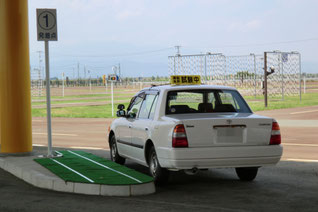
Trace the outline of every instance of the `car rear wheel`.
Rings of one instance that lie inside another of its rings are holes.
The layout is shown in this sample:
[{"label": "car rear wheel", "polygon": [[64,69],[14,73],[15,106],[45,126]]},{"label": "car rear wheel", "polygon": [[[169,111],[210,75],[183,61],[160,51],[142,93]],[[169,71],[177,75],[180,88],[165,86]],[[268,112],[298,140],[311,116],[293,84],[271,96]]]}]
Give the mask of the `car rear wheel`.
[{"label": "car rear wheel", "polygon": [[236,168],[236,173],[240,180],[243,181],[251,181],[255,179],[257,175],[258,171],[258,167],[249,167],[245,168]]},{"label": "car rear wheel", "polygon": [[161,185],[167,183],[169,178],[169,171],[166,169],[161,167],[158,160],[154,146],[152,146],[149,152],[148,156],[149,170],[150,174],[154,179],[156,185]]},{"label": "car rear wheel", "polygon": [[123,165],[125,162],[125,158],[121,157],[118,153],[118,152],[115,136],[112,136],[110,143],[110,152],[111,160],[116,163]]}]

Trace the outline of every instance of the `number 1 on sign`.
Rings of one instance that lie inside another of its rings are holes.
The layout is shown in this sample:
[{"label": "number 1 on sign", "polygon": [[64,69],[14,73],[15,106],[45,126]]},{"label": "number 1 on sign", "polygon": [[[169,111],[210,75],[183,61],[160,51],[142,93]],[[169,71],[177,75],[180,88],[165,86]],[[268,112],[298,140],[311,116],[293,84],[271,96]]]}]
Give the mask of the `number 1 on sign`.
[{"label": "number 1 on sign", "polygon": [[42,17],[45,19],[46,19],[46,27],[48,27],[48,14],[46,14],[46,15]]}]

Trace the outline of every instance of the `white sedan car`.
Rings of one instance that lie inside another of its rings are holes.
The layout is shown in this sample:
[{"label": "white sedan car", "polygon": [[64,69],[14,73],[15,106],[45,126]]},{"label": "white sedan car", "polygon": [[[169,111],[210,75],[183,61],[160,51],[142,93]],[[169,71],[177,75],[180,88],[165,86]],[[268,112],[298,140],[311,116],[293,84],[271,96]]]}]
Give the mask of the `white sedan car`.
[{"label": "white sedan car", "polygon": [[155,86],[141,90],[132,98],[126,112],[123,105],[119,105],[117,114],[120,118],[113,121],[109,130],[109,143],[112,161],[123,164],[126,158],[132,159],[138,163],[149,167],[149,171],[157,183],[163,183],[167,181],[169,176],[169,171],[185,170],[186,172],[195,173],[199,170],[205,170],[211,168],[231,167],[236,168],[236,173],[241,180],[250,181],[255,178],[259,167],[278,163],[282,155],[281,137],[278,123],[272,118],[256,115],[251,110],[245,101],[236,89],[231,87],[202,85],[174,86],[167,85],[163,86]]}]

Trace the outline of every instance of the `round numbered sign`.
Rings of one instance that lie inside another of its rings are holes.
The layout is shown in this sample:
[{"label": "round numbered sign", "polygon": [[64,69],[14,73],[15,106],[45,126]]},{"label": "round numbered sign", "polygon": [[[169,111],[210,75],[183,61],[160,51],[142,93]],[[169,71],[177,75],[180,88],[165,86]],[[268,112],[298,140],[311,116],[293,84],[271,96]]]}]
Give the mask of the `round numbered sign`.
[{"label": "round numbered sign", "polygon": [[43,11],[38,17],[38,22],[40,27],[45,30],[49,30],[55,27],[56,23],[56,18],[54,14],[49,11]]}]

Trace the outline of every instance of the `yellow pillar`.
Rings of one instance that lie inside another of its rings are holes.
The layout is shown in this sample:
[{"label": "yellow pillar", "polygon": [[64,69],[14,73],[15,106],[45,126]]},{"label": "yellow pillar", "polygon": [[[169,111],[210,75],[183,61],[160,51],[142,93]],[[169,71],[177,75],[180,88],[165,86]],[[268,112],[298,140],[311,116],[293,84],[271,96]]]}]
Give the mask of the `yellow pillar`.
[{"label": "yellow pillar", "polygon": [[32,152],[32,146],[31,100],[30,94],[30,74],[29,51],[28,20],[28,0],[0,0],[0,133],[1,153],[13,153]]}]

